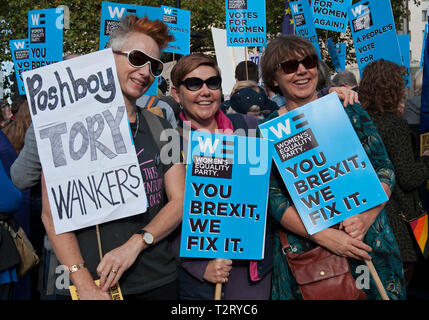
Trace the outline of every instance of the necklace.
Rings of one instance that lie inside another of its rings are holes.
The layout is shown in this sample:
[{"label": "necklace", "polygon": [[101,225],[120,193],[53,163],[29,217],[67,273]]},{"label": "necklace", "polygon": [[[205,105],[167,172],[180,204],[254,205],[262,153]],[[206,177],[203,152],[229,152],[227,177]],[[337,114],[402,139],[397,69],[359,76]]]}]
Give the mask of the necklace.
[{"label": "necklace", "polygon": [[136,115],[136,126],[135,130],[133,134],[133,135],[134,140],[136,136],[139,128],[139,117],[137,113]]}]

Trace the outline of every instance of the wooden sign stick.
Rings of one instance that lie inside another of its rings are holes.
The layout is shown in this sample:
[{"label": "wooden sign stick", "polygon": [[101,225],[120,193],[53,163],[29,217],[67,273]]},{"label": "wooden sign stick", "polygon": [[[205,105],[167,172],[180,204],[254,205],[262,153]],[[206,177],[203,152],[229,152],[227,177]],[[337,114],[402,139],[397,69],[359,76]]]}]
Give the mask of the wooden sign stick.
[{"label": "wooden sign stick", "polygon": [[221,300],[222,284],[223,283],[216,283],[215,291],[215,295],[214,300]]},{"label": "wooden sign stick", "polygon": [[371,260],[365,260],[366,265],[367,265],[372,276],[376,284],[378,290],[383,300],[390,300],[381,281],[375,268]]}]

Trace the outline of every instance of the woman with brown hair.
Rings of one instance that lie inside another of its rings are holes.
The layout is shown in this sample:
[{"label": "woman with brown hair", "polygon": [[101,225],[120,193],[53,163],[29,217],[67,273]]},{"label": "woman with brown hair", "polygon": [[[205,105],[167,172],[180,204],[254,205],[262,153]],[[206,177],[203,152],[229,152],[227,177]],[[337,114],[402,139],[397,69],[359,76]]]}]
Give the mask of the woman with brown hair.
[{"label": "woman with brown hair", "polygon": [[[287,237],[294,253],[306,252],[318,245],[327,249],[337,255],[348,258],[352,275],[357,278],[357,266],[364,264],[361,260],[372,260],[376,267],[382,283],[391,299],[405,299],[402,265],[398,248],[388,222],[384,208],[385,203],[344,220],[340,229],[328,228],[313,235],[308,234],[277,169],[274,165],[271,174],[269,197],[269,212],[276,222],[275,228],[281,231],[287,230]],[[311,102],[317,100],[318,66],[318,57],[315,49],[308,40],[295,36],[285,36],[273,40],[268,45],[261,62],[264,83],[274,92],[281,92],[286,99],[286,105],[271,114],[265,121],[268,121]],[[389,195],[394,182],[394,172],[382,142],[369,116],[358,104],[346,105],[345,110],[376,172],[387,195]],[[274,263],[272,287],[272,299],[303,299],[299,287],[289,267],[285,256],[282,252],[282,246],[278,232],[274,230]],[[367,299],[380,299],[375,283],[372,278],[369,289],[365,289]]]},{"label": "woman with brown hair", "polygon": [[384,59],[380,59],[367,65],[363,71],[359,90],[360,100],[362,105],[370,115],[385,145],[388,154],[395,168],[396,182],[390,199],[386,206],[387,214],[393,231],[398,243],[404,265],[405,274],[407,285],[411,279],[415,263],[421,258],[416,242],[407,222],[408,221],[421,216],[420,203],[418,188],[424,184],[429,177],[429,150],[425,152],[421,158],[415,156],[418,152],[418,137],[410,130],[406,120],[402,116],[401,104],[405,97],[405,77],[407,73],[406,68]]},{"label": "woman with brown hair", "polygon": [[25,99],[19,106],[17,110],[14,115],[14,120],[7,126],[2,130],[6,135],[11,143],[16,152],[19,154],[24,145],[24,141],[26,132],[31,123],[31,116],[29,110],[27,101]]}]

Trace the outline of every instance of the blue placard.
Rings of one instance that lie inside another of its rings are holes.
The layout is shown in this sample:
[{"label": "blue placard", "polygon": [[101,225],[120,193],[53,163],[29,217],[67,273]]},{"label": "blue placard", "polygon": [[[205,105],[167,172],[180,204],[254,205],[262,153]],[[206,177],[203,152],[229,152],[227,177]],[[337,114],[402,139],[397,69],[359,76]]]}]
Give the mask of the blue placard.
[{"label": "blue placard", "polygon": [[307,0],[301,0],[299,1],[290,2],[289,7],[290,7],[294,22],[296,35],[304,38],[308,40],[312,43],[316,50],[320,59],[322,59],[320,48],[316,31],[314,24],[310,6]]},{"label": "blue placard", "polygon": [[263,136],[272,141],[273,157],[301,219],[308,233],[313,234],[338,223],[349,217],[372,208],[388,199],[372,166],[365,152],[336,93],[328,95],[259,126]]},{"label": "blue placard", "polygon": [[402,60],[396,33],[395,25],[391,5],[389,0],[363,0],[352,6],[349,12],[350,24],[359,70],[361,74],[366,65],[375,60],[383,58],[402,66]]},{"label": "blue placard", "polygon": [[28,33],[30,60],[31,70],[54,63],[62,60],[63,52],[63,10],[59,8],[54,8],[50,9],[44,9],[28,11]]},{"label": "blue placard", "polygon": [[272,160],[268,141],[264,139],[232,135],[214,134],[205,132],[191,131],[188,147],[188,159],[182,227],[180,257],[243,259],[263,259],[269,179]]},{"label": "blue placard", "polygon": [[410,37],[408,34],[399,35],[397,35],[400,48],[402,58],[403,66],[407,68],[408,74],[406,77],[407,81],[407,85],[405,86],[410,87],[411,85],[411,81],[410,60]]},{"label": "blue placard", "polygon": [[421,58],[420,62],[419,69],[423,67],[424,53],[425,46],[427,34],[428,28],[428,24],[426,24],[425,27],[423,39],[422,46],[421,54]]},{"label": "blue placard", "polygon": [[225,0],[226,22],[227,46],[240,47],[240,46],[249,47],[253,47],[266,46],[266,23],[265,0],[260,0],[256,1],[252,0]]},{"label": "blue placard", "polygon": [[347,29],[348,19],[348,10],[351,5],[352,0],[313,0],[311,4],[311,11],[313,16],[315,28],[323,29],[328,30],[345,33]]},{"label": "blue placard", "polygon": [[327,44],[328,52],[331,58],[331,59],[336,71],[345,70],[346,48],[346,43],[342,43],[334,44],[332,38],[328,38]]},{"label": "blue placard", "polygon": [[343,43],[337,43],[335,44],[338,58],[340,63],[340,70],[345,70],[346,66],[346,60],[347,46],[346,42],[341,42]]},{"label": "blue placard", "polygon": [[9,44],[14,65],[14,68],[16,76],[17,84],[19,91],[20,95],[25,95],[25,88],[22,77],[22,72],[31,70],[30,55],[28,43],[28,39],[19,39],[17,40],[9,40]]},{"label": "blue placard", "polygon": [[[118,25],[121,19],[127,15],[135,15],[138,17],[144,17],[146,14],[150,20],[156,20],[157,19],[162,20],[161,8],[136,5],[119,3],[106,2],[102,2],[101,17],[99,50],[104,49],[109,40],[110,35],[112,32]],[[148,89],[145,94],[150,95],[156,95],[158,83],[156,78],[154,82]]]},{"label": "blue placard", "polygon": [[190,23],[191,15],[190,11],[176,8],[175,7],[161,6],[163,17],[163,22],[167,25],[169,29],[169,33],[173,35],[175,39],[174,41],[169,43],[167,47],[163,50],[166,52],[175,53],[179,54],[186,55],[190,54]]}]

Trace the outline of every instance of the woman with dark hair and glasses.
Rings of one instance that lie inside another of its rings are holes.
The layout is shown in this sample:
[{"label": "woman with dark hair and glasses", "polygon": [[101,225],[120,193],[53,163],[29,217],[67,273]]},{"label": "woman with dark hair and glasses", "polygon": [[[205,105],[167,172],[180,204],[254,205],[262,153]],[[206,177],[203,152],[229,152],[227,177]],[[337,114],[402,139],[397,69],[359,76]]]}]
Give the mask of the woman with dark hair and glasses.
[{"label": "woman with dark hair and glasses", "polygon": [[[269,201],[270,216],[275,220],[274,243],[274,263],[272,287],[272,299],[302,299],[299,288],[291,272],[284,254],[277,230],[287,229],[288,239],[294,253],[304,252],[318,245],[326,248],[335,254],[349,258],[351,273],[355,278],[363,273],[358,267],[365,264],[362,260],[371,258],[390,299],[405,299],[405,291],[403,271],[399,249],[389,224],[384,207],[384,203],[358,215],[353,216],[343,221],[339,228],[328,228],[310,236],[305,228],[277,169],[274,165],[271,174]],[[286,105],[271,114],[265,121],[271,120],[317,99],[316,87],[318,82],[318,60],[315,49],[309,41],[295,36],[284,36],[271,41],[263,55],[261,63],[264,82],[270,89],[276,92],[280,91],[286,99]],[[356,104],[346,106],[345,110],[378,176],[386,194],[390,196],[394,181],[394,171],[382,141],[371,119],[361,106]],[[364,288],[368,299],[380,299],[374,280],[371,277],[369,288]]]},{"label": "woman with dark hair and glasses", "polygon": [[[43,195],[42,217],[49,239],[61,264],[69,268],[71,281],[76,286],[81,299],[111,299],[106,290],[118,282],[125,300],[148,299],[178,299],[177,268],[167,237],[179,224],[182,216],[185,173],[183,164],[179,163],[166,164],[159,160],[160,151],[156,142],[160,137],[153,136],[144,116],[136,110],[136,101],[150,86],[156,77],[160,76],[163,65],[159,59],[161,51],[172,39],[168,32],[168,27],[162,22],[127,15],[112,35],[108,46],[113,49],[117,72],[126,107],[132,135],[148,199],[148,207],[146,213],[101,224],[100,229],[101,243],[104,256],[100,262],[96,229],[92,227],[57,235],[55,233],[45,185],[42,178]],[[167,121],[160,119],[163,128],[171,128]],[[100,278],[100,288],[95,284],[94,280]]]},{"label": "woman with dark hair and glasses", "polygon": [[[178,129],[182,133],[186,147],[189,130],[202,130],[227,134],[232,134],[235,129],[256,129],[257,118],[242,114],[225,115],[220,109],[221,101],[221,81],[220,70],[214,60],[202,54],[191,54],[180,59],[171,71],[172,89],[172,94],[175,100],[181,105],[182,109],[178,119]],[[264,273],[250,272],[259,266],[254,261],[242,260],[218,259],[192,259],[179,257],[180,237],[181,228],[177,229],[178,234],[173,243],[173,251],[179,264],[179,277],[180,299],[213,300],[215,293],[215,283],[222,283],[223,294],[222,299],[228,300],[237,299],[269,299],[270,294],[272,250],[270,233],[267,229],[265,258],[262,262],[258,262],[260,268],[264,269]]]}]

